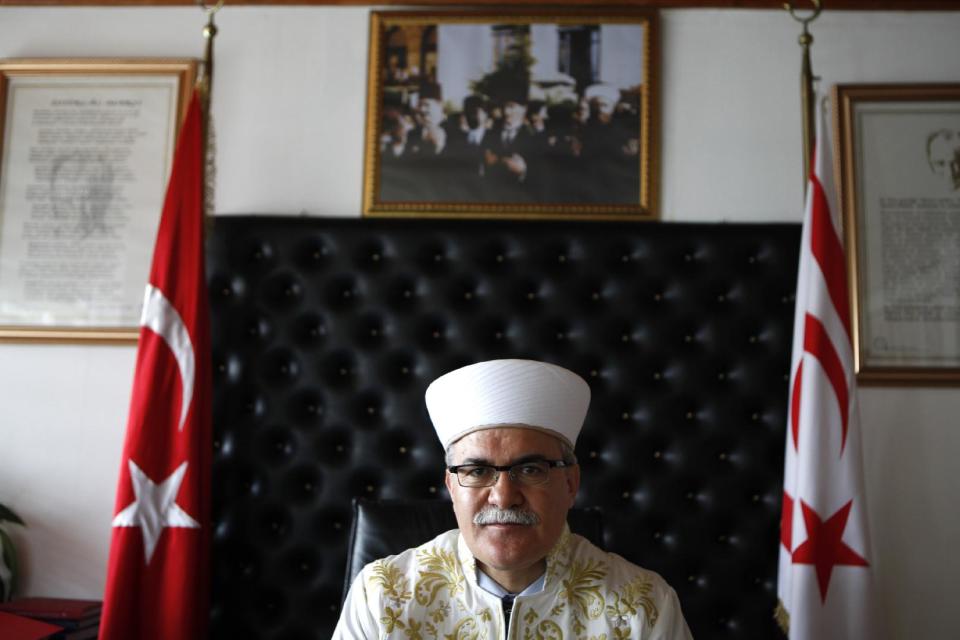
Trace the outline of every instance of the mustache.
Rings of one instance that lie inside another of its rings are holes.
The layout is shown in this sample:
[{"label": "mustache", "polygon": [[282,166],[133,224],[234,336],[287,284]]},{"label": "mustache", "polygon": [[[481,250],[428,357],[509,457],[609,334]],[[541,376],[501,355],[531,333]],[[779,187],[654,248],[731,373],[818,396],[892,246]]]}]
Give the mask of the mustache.
[{"label": "mustache", "polygon": [[501,509],[497,507],[486,507],[474,515],[473,522],[476,525],[505,524],[534,525],[540,524],[541,518],[534,512],[521,509]]}]

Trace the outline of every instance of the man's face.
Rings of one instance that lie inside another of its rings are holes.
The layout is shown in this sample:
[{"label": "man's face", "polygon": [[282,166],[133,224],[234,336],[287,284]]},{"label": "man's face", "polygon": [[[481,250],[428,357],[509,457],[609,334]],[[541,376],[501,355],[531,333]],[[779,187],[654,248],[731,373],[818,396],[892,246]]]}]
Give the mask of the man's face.
[{"label": "man's face", "polygon": [[464,112],[466,118],[467,124],[470,129],[475,129],[485,125],[487,120],[487,115],[485,111],[481,106],[474,105],[467,108]]},{"label": "man's face", "polygon": [[931,141],[928,151],[928,160],[931,168],[935,175],[939,176],[951,189],[960,189],[960,137],[952,137],[948,139],[944,134]]},{"label": "man's face", "polygon": [[444,120],[443,107],[440,101],[430,98],[421,98],[418,104],[418,114],[425,126],[435,126],[440,124]]},{"label": "man's face", "polygon": [[530,119],[531,125],[536,131],[543,131],[546,127],[546,123],[548,116],[546,106],[544,106],[531,113]]},{"label": "man's face", "polygon": [[526,114],[526,105],[517,102],[509,101],[504,104],[503,108],[505,121],[508,128],[512,128],[520,126],[524,121]]},{"label": "man's face", "polygon": [[391,114],[384,118],[384,131],[389,140],[393,144],[402,144],[406,142],[407,134],[409,127],[403,116],[396,114]]},{"label": "man's face", "polygon": [[[447,472],[445,482],[452,499],[459,528],[467,546],[483,568],[488,567],[498,572],[524,571],[541,562],[559,539],[579,486],[579,467],[550,469],[548,481],[543,485],[525,486],[511,479],[508,472],[501,472],[494,486],[478,488],[461,487],[455,475]],[[482,430],[469,434],[452,445],[452,461],[454,465],[473,463],[499,466],[537,460],[557,460],[561,458],[560,442],[553,436],[531,429],[508,427]],[[535,514],[540,522],[531,525],[511,524],[474,525],[474,516],[480,511],[492,507],[502,509],[517,509]]]},{"label": "man's face", "polygon": [[600,122],[607,123],[611,121],[615,107],[615,103],[607,96],[596,96],[590,103],[592,109]]},{"label": "man's face", "polygon": [[589,120],[590,114],[590,102],[585,98],[581,98],[578,102],[576,111],[575,112],[575,118],[579,123],[584,124]]}]

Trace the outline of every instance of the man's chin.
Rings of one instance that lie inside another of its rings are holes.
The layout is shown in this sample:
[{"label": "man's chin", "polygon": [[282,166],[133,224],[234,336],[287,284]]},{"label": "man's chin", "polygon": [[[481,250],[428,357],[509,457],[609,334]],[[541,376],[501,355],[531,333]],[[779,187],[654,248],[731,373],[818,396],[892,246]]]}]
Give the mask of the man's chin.
[{"label": "man's chin", "polygon": [[482,545],[481,552],[476,559],[480,562],[481,568],[502,572],[509,572],[524,571],[542,560],[544,555],[537,552],[535,545],[528,544],[516,545],[488,545]]},{"label": "man's chin", "polygon": [[505,557],[523,555],[525,550],[538,538],[535,525],[504,524],[479,525],[475,530],[475,535],[478,540],[486,544],[493,555],[500,555]]}]

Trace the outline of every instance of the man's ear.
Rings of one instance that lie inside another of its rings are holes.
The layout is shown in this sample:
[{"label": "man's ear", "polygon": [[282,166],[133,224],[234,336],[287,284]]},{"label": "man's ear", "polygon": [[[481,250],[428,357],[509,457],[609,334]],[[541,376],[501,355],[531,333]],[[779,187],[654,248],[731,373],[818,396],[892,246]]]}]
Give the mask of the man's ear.
[{"label": "man's ear", "polygon": [[453,476],[455,475],[446,470],[444,470],[444,483],[447,489],[448,493],[452,496],[453,490]]}]

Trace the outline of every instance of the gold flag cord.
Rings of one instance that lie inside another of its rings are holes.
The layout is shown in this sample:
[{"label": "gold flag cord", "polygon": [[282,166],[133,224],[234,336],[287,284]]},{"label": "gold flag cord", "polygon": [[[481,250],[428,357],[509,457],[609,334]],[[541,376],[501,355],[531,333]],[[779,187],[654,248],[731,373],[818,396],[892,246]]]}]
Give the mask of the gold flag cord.
[{"label": "gold flag cord", "polygon": [[774,613],[774,617],[779,627],[785,636],[789,636],[790,615],[782,601],[778,599],[777,605]]},{"label": "gold flag cord", "polygon": [[802,24],[803,30],[799,38],[799,43],[802,48],[801,81],[801,98],[803,142],[803,177],[804,193],[808,182],[814,143],[815,127],[814,123],[815,101],[814,80],[817,78],[813,75],[810,59],[810,46],[814,40],[808,29],[809,24],[819,16],[822,10],[822,0],[811,0],[814,7],[812,13],[805,17],[800,16],[793,6],[792,0],[786,0],[784,7],[794,19]]}]

